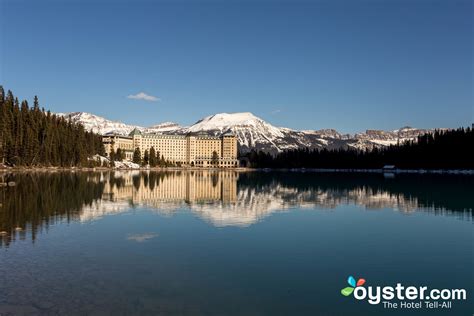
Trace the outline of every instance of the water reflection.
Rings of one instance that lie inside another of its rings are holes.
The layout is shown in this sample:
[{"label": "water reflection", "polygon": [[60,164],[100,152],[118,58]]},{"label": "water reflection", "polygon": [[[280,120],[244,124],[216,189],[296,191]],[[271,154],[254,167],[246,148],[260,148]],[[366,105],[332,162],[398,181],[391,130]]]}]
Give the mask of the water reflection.
[{"label": "water reflection", "polygon": [[44,230],[48,230],[50,226],[63,221],[79,220],[84,208],[101,199],[105,183],[101,182],[102,175],[94,173],[21,173],[3,175],[4,182],[13,181],[17,184],[12,187],[6,187],[0,188],[0,245],[8,244],[17,238],[25,240],[29,234],[34,241],[37,234]]},{"label": "water reflection", "polygon": [[[23,173],[3,175],[7,180],[16,182],[17,186],[0,188],[0,245],[7,245],[17,238],[24,239],[29,235],[33,241],[40,230],[47,230],[51,224],[72,221],[94,221],[106,216],[130,211],[137,207],[145,207],[164,215],[171,215],[180,210],[188,210],[217,227],[231,226],[246,227],[256,223],[273,213],[296,208],[312,210],[317,209],[331,210],[342,204],[356,205],[368,210],[392,209],[407,213],[426,211],[438,215],[454,215],[460,219],[472,221],[474,177],[465,176],[415,175],[398,175],[394,178],[385,178],[381,175],[299,173],[272,172],[266,173],[259,172],[239,173],[234,171],[150,172],[89,172]],[[136,241],[142,241],[155,236],[137,236]]]}]

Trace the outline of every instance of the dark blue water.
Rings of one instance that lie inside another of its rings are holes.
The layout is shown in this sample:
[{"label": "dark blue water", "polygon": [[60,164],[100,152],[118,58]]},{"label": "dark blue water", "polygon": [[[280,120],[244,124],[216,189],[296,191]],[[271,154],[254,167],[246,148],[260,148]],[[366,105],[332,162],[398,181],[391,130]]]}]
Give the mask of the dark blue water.
[{"label": "dark blue water", "polygon": [[[204,172],[141,173],[63,173],[11,174],[6,176],[18,184],[14,187],[0,188],[0,241],[0,315],[349,315],[419,315],[471,315],[473,311],[473,233],[474,179],[470,177],[440,176],[400,176],[388,179],[381,175],[341,174]],[[453,301],[451,309],[389,309],[340,295],[349,275],[366,279],[366,286],[403,284],[442,289],[467,289],[467,300]]]}]

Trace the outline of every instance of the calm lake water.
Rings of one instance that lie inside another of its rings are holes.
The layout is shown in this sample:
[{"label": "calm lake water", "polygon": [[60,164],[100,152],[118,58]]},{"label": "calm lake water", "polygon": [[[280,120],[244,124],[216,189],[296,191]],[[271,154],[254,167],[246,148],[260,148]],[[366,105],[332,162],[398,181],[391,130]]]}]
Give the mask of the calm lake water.
[{"label": "calm lake water", "polygon": [[[3,181],[16,181],[16,186],[0,189],[0,315],[349,315],[420,315],[473,315],[473,232],[474,176],[407,175],[385,176],[381,175],[268,172],[249,173],[200,171],[196,172],[83,172],[2,174]],[[349,275],[366,279],[366,286],[408,285],[467,290],[467,301],[453,301],[451,309],[392,310],[340,295]]]}]

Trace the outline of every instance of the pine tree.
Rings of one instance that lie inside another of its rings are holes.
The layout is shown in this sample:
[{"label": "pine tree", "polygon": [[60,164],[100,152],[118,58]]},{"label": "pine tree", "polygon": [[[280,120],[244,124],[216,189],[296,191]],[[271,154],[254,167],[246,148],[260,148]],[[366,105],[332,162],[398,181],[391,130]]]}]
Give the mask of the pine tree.
[{"label": "pine tree", "polygon": [[104,147],[100,136],[86,131],[82,125],[78,125],[40,109],[38,97],[35,95],[33,108],[29,108],[26,100],[21,102],[9,91],[5,94],[2,86],[0,86],[0,160],[10,165],[27,166],[85,166],[90,165],[87,158],[95,154],[104,154]]},{"label": "pine tree", "polygon": [[212,158],[211,162],[213,165],[217,165],[219,161],[219,156],[217,152],[215,151],[213,151],[212,156]]},{"label": "pine tree", "polygon": [[155,149],[156,148],[152,147],[150,149],[149,159],[149,163],[151,167],[156,167],[157,163],[157,158],[156,154]]},{"label": "pine tree", "polygon": [[159,164],[161,166],[166,166],[166,161],[164,155],[161,155],[161,158]]},{"label": "pine tree", "polygon": [[116,154],[114,148],[112,147],[110,151],[109,157],[110,161],[115,161],[116,159]]},{"label": "pine tree", "polygon": [[133,161],[134,163],[141,164],[141,153],[139,148],[137,147],[134,152],[133,157]]},{"label": "pine tree", "polygon": [[149,163],[149,154],[147,148],[144,153],[144,157],[143,162],[144,165],[148,165]]},{"label": "pine tree", "polygon": [[118,161],[122,161],[123,159],[123,152],[121,148],[118,148],[115,155],[115,160]]}]

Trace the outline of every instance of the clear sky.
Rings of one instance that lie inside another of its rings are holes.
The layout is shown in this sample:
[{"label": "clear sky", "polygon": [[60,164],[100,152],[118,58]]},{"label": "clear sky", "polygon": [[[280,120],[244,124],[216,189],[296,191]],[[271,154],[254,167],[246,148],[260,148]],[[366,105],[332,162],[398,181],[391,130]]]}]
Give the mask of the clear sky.
[{"label": "clear sky", "polygon": [[204,116],[216,113],[249,111],[275,125],[299,129],[335,128],[344,132],[354,132],[369,129],[393,129],[407,125],[426,128],[469,126],[473,121],[473,6],[471,0],[341,1],[186,1],[76,1],[0,0],[0,83],[22,98],[32,99],[35,94],[39,96],[41,105],[55,112],[87,111],[111,119],[147,126],[164,121],[174,121],[187,126]]}]

